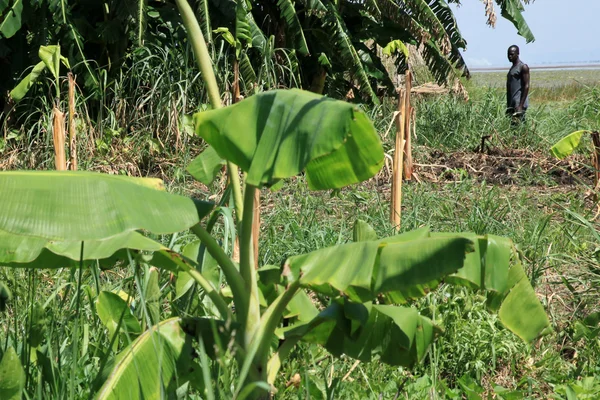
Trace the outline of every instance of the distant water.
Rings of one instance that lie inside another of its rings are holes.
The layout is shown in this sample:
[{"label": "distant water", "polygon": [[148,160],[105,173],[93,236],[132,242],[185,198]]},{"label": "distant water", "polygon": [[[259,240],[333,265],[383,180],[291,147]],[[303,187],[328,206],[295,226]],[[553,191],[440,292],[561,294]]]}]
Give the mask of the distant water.
[{"label": "distant water", "polygon": [[[555,64],[541,64],[537,65],[533,64],[528,64],[532,70],[558,70],[556,71],[565,70],[600,70],[600,61],[594,61],[596,62],[584,63],[579,63],[563,64],[559,63]],[[468,68],[472,72],[501,72],[509,70],[510,65],[507,64],[507,66],[499,67],[490,67],[480,68],[482,67]]]}]

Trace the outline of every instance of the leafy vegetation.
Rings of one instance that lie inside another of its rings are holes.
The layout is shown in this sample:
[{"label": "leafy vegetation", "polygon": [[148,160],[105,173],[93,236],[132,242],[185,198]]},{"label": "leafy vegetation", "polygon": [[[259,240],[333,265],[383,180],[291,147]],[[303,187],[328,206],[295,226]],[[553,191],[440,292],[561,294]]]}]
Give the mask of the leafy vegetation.
[{"label": "leafy vegetation", "polygon": [[[80,161],[82,169],[106,172],[25,172],[16,168],[46,169],[52,162],[52,145],[41,132],[51,130],[49,110],[62,90],[60,67],[37,80],[16,106],[22,113],[5,113],[2,155],[0,231],[0,398],[144,398],[167,395],[179,398],[248,398],[276,389],[276,398],[595,398],[598,394],[597,246],[600,241],[591,200],[583,191],[593,172],[580,155],[559,164],[547,157],[550,146],[570,131],[595,129],[597,88],[570,89],[577,101],[553,102],[553,92],[533,102],[526,124],[515,131],[504,117],[502,94],[491,88],[470,87],[470,102],[451,96],[417,98],[416,180],[406,186],[401,234],[388,222],[389,172],[386,165],[394,139],[389,129],[396,103],[385,96],[380,105],[360,106],[298,90],[271,90],[279,85],[309,87],[315,46],[329,44],[312,36],[324,18],[337,30],[343,25],[373,88],[384,80],[374,75],[354,26],[359,2],[321,3],[325,7],[338,7],[337,13],[318,14],[318,2],[237,3],[204,1],[194,5],[201,24],[191,30],[192,18],[185,20],[188,29],[206,36],[208,46],[198,51],[197,35],[183,52],[184,32],[177,24],[164,23],[167,14],[180,21],[171,3],[133,2],[127,21],[125,58],[119,67],[97,75],[100,83],[91,98],[83,86],[77,97]],[[328,78],[323,90],[332,94],[354,85],[370,97],[354,74],[349,57],[322,50],[317,59]],[[442,2],[405,2],[420,22],[442,17]],[[258,266],[251,245],[256,193],[263,201]],[[68,45],[61,41],[61,52],[78,71],[97,71],[92,63],[74,64]],[[244,100],[225,108],[220,104],[242,100],[228,90],[238,70]],[[83,9],[65,7],[66,12],[53,14],[58,26]],[[406,54],[403,45],[412,41],[395,39],[385,52]],[[361,18],[374,11],[395,4],[369,1]],[[200,76],[189,48],[201,56]],[[92,48],[84,37],[84,52]]]}]

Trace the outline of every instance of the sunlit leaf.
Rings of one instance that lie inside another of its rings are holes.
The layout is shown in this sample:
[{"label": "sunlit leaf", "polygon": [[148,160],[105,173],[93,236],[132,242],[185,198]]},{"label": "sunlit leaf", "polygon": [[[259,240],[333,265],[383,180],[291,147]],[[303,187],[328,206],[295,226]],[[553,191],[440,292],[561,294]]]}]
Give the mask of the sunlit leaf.
[{"label": "sunlit leaf", "polygon": [[[24,268],[43,268],[56,269],[76,265],[81,256],[82,242],[78,241],[56,241],[30,236],[14,235],[0,230],[0,265]],[[124,249],[151,251],[167,250],[165,246],[135,231],[130,231],[102,240],[83,241],[83,260],[99,260],[109,258]],[[127,260],[127,254],[122,252],[118,255],[122,260]]]},{"label": "sunlit leaf", "polygon": [[21,80],[18,84],[10,93],[10,97],[16,102],[17,102],[23,99],[29,90],[37,80],[41,74],[46,68],[46,64],[42,61],[35,65],[32,71],[26,77]]},{"label": "sunlit leaf", "polygon": [[551,147],[551,151],[553,155],[559,159],[562,159],[572,154],[576,148],[580,145],[581,140],[584,135],[590,132],[583,130],[575,131],[564,137]]},{"label": "sunlit leaf", "polygon": [[142,229],[157,233],[171,233],[184,230],[199,222],[200,218],[207,214],[212,206],[208,203],[200,202],[181,196],[150,188],[144,179],[77,171],[0,171],[0,190],[3,194],[2,206],[0,210],[0,230],[17,235],[38,237],[60,241],[100,240],[131,231]]},{"label": "sunlit leaf", "polygon": [[225,165],[225,161],[218,155],[214,148],[209,146],[197,157],[188,165],[187,170],[196,180],[206,185],[210,185],[214,181],[222,167]]},{"label": "sunlit leaf", "polygon": [[[259,187],[272,185],[278,181],[298,174],[305,169],[309,186],[313,189],[337,188],[362,181],[375,175],[383,164],[383,151],[380,140],[368,118],[353,105],[300,90],[275,90],[256,95],[229,107],[195,114],[196,130],[216,151],[220,156],[234,163],[247,172],[246,182]],[[249,125],[247,121],[259,121]]]}]

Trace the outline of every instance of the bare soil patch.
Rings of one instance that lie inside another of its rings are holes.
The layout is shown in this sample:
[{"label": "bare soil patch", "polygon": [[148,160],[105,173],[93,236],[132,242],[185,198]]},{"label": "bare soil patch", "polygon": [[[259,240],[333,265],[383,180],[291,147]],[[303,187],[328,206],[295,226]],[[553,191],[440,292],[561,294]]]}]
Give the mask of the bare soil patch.
[{"label": "bare soil patch", "polygon": [[447,153],[437,150],[431,150],[424,159],[419,160],[415,164],[416,179],[434,182],[444,182],[459,181],[469,178],[497,185],[538,186],[571,185],[581,183],[590,185],[593,181],[593,172],[590,166],[590,162],[582,156],[575,156],[565,160],[558,160],[543,153],[520,149],[494,149],[485,153],[473,152],[459,152]]}]

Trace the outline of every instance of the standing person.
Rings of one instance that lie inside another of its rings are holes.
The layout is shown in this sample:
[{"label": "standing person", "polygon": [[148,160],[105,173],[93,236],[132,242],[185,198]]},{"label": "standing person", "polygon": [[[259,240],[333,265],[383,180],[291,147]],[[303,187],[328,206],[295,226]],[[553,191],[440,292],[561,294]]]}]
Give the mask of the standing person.
[{"label": "standing person", "polygon": [[514,45],[508,48],[508,59],[512,64],[507,76],[507,82],[506,86],[507,92],[507,107],[506,114],[512,117],[511,125],[515,125],[520,122],[524,121],[526,112],[529,105],[528,97],[530,84],[530,71],[528,65],[523,63],[519,57],[520,52],[518,46]]}]

